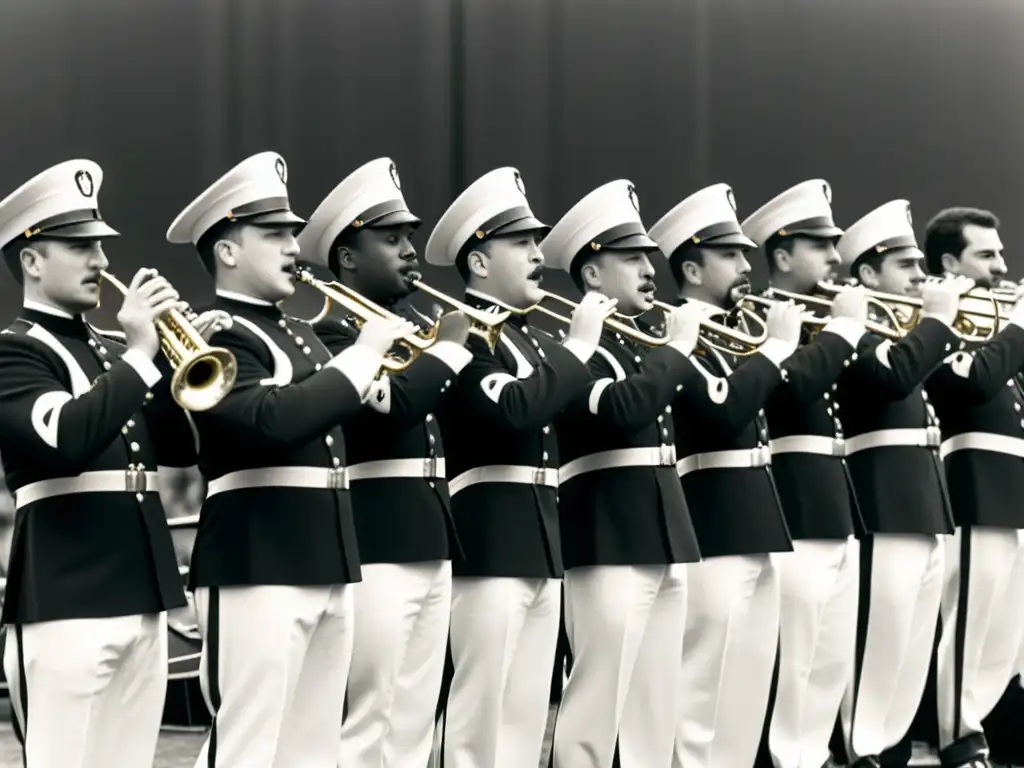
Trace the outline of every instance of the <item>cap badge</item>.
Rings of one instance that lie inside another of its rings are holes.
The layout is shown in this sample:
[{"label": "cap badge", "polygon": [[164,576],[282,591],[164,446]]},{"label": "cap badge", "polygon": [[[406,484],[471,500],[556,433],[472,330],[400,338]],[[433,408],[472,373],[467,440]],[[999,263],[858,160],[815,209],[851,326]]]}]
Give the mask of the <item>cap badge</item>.
[{"label": "cap badge", "polygon": [[392,180],[398,190],[401,191],[401,184],[399,176],[396,165],[393,161],[389,167],[389,172]]},{"label": "cap badge", "polygon": [[82,195],[86,197],[91,197],[94,192],[94,184],[91,174],[85,170],[80,170],[75,175],[75,182]]},{"label": "cap badge", "polygon": [[279,178],[283,184],[287,184],[287,167],[283,158],[278,157],[275,162],[275,169]]},{"label": "cap badge", "polygon": [[518,171],[514,171],[514,181],[516,186],[520,192],[525,198],[526,192],[525,185],[520,173]]},{"label": "cap badge", "polygon": [[823,192],[827,203],[831,206],[832,200],[832,189],[827,181],[823,181]]},{"label": "cap badge", "polygon": [[736,212],[737,210],[737,205],[734,193],[731,187],[726,187],[726,197],[729,204],[733,211]]},{"label": "cap badge", "polygon": [[627,189],[627,191],[630,201],[637,213],[639,213],[639,203],[637,194],[634,186],[630,184]]},{"label": "cap badge", "polygon": [[909,204],[908,204],[906,208],[906,214],[908,222],[912,227],[913,225],[913,221],[912,217],[911,208]]}]

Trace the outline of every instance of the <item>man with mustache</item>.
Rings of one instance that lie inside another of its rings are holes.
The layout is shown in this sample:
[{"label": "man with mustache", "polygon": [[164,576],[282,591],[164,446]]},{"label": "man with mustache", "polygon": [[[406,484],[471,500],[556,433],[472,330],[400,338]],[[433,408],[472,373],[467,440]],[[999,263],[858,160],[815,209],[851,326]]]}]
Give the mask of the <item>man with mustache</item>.
[{"label": "man with mustache", "polygon": [[[63,162],[38,174],[0,202],[0,245],[8,268],[23,289],[24,303],[19,318],[0,334],[0,445],[8,487],[14,495],[16,516],[2,620],[7,633],[3,666],[28,768],[106,765],[139,768],[152,765],[164,706],[168,665],[167,612],[187,604],[157,485],[157,468],[194,466],[195,450],[187,418],[170,397],[171,368],[161,353],[155,320],[168,310],[185,308],[176,290],[153,269],[141,269],[134,275],[117,315],[124,336],[96,331],[82,316],[99,305],[101,272],[109,267],[102,241],[119,236],[98,213],[98,198],[104,171],[89,159]],[[207,314],[195,326],[206,335],[228,318]]]},{"label": "man with mustache", "polygon": [[598,344],[604,319],[615,303],[593,293],[576,309],[567,339],[561,344],[529,327],[525,312],[544,297],[539,285],[545,261],[537,242],[549,229],[534,217],[518,170],[506,166],[485,174],[463,191],[442,216],[428,239],[425,253],[428,264],[456,267],[466,284],[467,302],[487,314],[510,313],[494,351],[475,336],[468,343],[474,359],[462,372],[439,411],[454,519],[466,557],[453,565],[450,643],[454,671],[446,707],[442,749],[445,768],[516,768],[539,764],[559,627],[562,562],[556,500],[559,458],[557,439],[551,425],[558,413],[591,386],[587,364]]},{"label": "man with mustache", "polygon": [[[737,357],[715,350],[714,333],[703,330],[693,357],[698,376],[681,390],[672,405],[680,475],[704,560],[690,570],[687,611],[679,683],[682,699],[672,765],[676,767],[730,768],[753,765],[768,700],[778,636],[779,590],[773,553],[791,551],[791,542],[772,479],[763,407],[782,380],[782,364],[797,349],[801,316],[795,305],[781,303],[770,310],[766,319],[767,339],[740,365]],[[694,193],[665,214],[649,232],[666,255],[682,301],[700,310],[704,322],[728,323],[738,300],[749,291],[750,266],[744,254],[755,245],[744,235],[738,221],[733,190],[726,184],[716,184]]]},{"label": "man with mustache", "polygon": [[415,330],[407,321],[370,320],[362,328],[356,343],[335,356],[318,340],[311,326],[283,315],[277,304],[294,293],[294,267],[299,251],[295,236],[305,222],[289,209],[286,161],[275,152],[263,152],[243,160],[204,191],[172,222],[166,237],[172,243],[192,243],[216,284],[215,307],[232,315],[234,325],[211,340],[236,355],[238,374],[234,389],[215,407],[192,415],[200,447],[199,465],[207,484],[191,561],[190,576],[203,643],[200,675],[214,723],[195,765],[261,768],[283,765],[336,768],[345,689],[353,642],[353,584],[361,578],[341,423],[360,414],[384,356],[395,340]]},{"label": "man with mustache", "polygon": [[[402,372],[382,375],[373,383],[361,414],[346,423],[345,434],[353,508],[363,579],[355,593],[355,636],[338,765],[365,768],[427,764],[431,750],[434,720],[446,654],[451,596],[451,561],[461,553],[451,517],[441,434],[432,412],[473,355],[464,348],[470,327],[463,312],[446,314],[436,327],[436,341]],[[330,272],[332,279],[346,277],[354,292],[425,330],[435,324],[407,301],[418,264],[411,238],[421,222],[407,207],[397,169],[391,158],[378,158],[353,171],[320,203],[299,235],[300,258]],[[356,318],[326,316],[313,324],[318,336],[335,355],[356,343]]]},{"label": "man with mustache", "polygon": [[[1024,302],[1016,302],[1003,328],[987,343],[975,344],[948,357],[925,385],[942,423],[942,452],[956,531],[946,542],[941,632],[937,655],[937,694],[940,760],[943,766],[985,766],[988,749],[982,723],[999,699],[1013,674],[1024,616],[1020,603],[1020,588],[1024,580],[1024,509],[1019,501],[1024,497],[1024,397],[1018,375],[1024,367]],[[932,275],[962,275],[986,290],[996,287],[1007,273],[997,219],[991,212],[970,208],[951,208],[939,212],[926,226],[924,241],[925,265]]]},{"label": "man with mustache", "polygon": [[[828,322],[813,335],[805,324],[801,334],[801,349],[783,364],[783,383],[774,390],[765,407],[771,440],[772,473],[793,541],[793,552],[780,559],[780,638],[777,686],[767,731],[767,747],[776,768],[825,765],[829,757],[829,743],[853,664],[857,610],[859,561],[855,533],[863,530],[842,452],[843,431],[839,412],[833,400],[837,380],[851,361],[865,330],[867,303],[863,288],[844,287],[832,301]],[[770,287],[765,296],[773,297],[773,289],[799,295],[814,295],[819,282],[832,280],[840,260],[834,245],[843,232],[833,221],[830,184],[821,178],[797,184],[771,199],[744,220],[743,230],[767,256]]]},{"label": "man with mustache", "polygon": [[[908,756],[891,749],[899,744],[913,721],[926,682],[942,588],[943,534],[953,532],[939,453],[939,423],[923,385],[927,378],[960,343],[951,326],[956,316],[960,294],[970,287],[971,281],[924,282],[908,201],[895,199],[875,209],[850,226],[836,244],[845,272],[871,290],[920,299],[922,314],[919,323],[897,342],[869,332],[858,347],[857,357],[841,377],[837,397],[843,416],[847,462],[866,529],[860,544],[861,583],[855,665],[852,680],[841,708],[849,760],[855,766],[904,765]],[[868,320],[885,323],[886,318],[875,316]]]},{"label": "man with mustache", "polygon": [[611,768],[617,748],[622,767],[667,766],[672,758],[680,688],[665,684],[665,670],[676,667],[681,657],[686,607],[686,563],[700,561],[699,549],[682,490],[675,473],[675,446],[670,404],[694,365],[687,359],[696,344],[700,315],[687,304],[668,315],[666,345],[651,350],[629,338],[628,330],[640,331],[633,319],[652,308],[655,272],[649,255],[658,249],[643,227],[636,190],[629,180],[617,180],[595,189],[567,212],[540,244],[546,260],[566,271],[584,295],[595,292],[614,298],[624,333],[606,325],[596,354],[589,361],[592,385],[569,405],[556,422],[562,465],[559,472],[559,507],[564,563],[565,616],[573,663],[555,724],[553,768]]}]

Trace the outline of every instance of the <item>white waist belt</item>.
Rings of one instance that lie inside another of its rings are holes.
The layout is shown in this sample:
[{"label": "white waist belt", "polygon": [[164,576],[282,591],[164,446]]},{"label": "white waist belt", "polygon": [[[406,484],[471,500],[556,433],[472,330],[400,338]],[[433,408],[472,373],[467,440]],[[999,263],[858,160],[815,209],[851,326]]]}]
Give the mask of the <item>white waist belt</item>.
[{"label": "white waist belt", "polygon": [[865,450],[886,447],[914,447],[939,448],[941,441],[941,434],[939,428],[935,427],[922,428],[880,430],[846,438],[846,451],[847,455]]},{"label": "white waist belt", "polygon": [[989,433],[974,432],[960,434],[943,441],[940,450],[940,456],[944,458],[952,453],[964,450],[978,450],[994,452],[1024,458],[1024,439]]},{"label": "white waist belt", "polygon": [[229,473],[208,483],[206,498],[225,492],[243,489],[277,487],[337,490],[348,490],[347,468],[343,467],[335,468],[296,466],[245,469]]},{"label": "white waist belt", "polygon": [[676,466],[676,454],[674,444],[657,446],[616,449],[588,455],[573,460],[563,465],[558,471],[559,483],[564,483],[576,476],[592,472],[617,468],[638,467]]},{"label": "white waist belt", "polygon": [[759,448],[727,450],[696,454],[680,459],[676,465],[677,474],[681,477],[698,470],[715,469],[731,469],[764,467],[771,464],[771,455],[769,446],[764,446]]},{"label": "white waist belt", "polygon": [[845,439],[818,435],[793,435],[770,440],[769,445],[773,455],[780,454],[801,453],[840,457],[845,455]]},{"label": "white waist belt", "polygon": [[350,481],[373,479],[409,478],[444,479],[446,475],[445,459],[441,456],[432,458],[411,458],[382,460],[359,463],[348,467],[348,476]]},{"label": "white waist belt", "polygon": [[50,479],[34,482],[20,488],[14,492],[16,509],[51,497],[84,493],[109,492],[125,492],[138,494],[157,491],[157,472],[137,470],[99,470],[85,472],[76,476]]},{"label": "white waist belt", "polygon": [[558,488],[558,470],[554,468],[541,468],[517,465],[492,465],[474,468],[462,473],[449,481],[449,493],[453,496],[460,491],[470,486],[482,483],[512,483],[532,485],[542,485]]}]

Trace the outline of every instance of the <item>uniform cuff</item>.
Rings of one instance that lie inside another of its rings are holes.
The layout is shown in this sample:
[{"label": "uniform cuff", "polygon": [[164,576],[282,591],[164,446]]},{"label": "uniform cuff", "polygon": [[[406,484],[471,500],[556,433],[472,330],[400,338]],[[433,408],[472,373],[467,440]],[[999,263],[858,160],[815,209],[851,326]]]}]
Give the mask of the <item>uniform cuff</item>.
[{"label": "uniform cuff", "polygon": [[769,338],[758,348],[758,352],[775,364],[779,368],[784,361],[794,353],[796,349],[796,344],[779,339],[773,338]]},{"label": "uniform cuff", "polygon": [[363,345],[355,344],[336,355],[326,364],[325,368],[334,368],[347,377],[361,398],[365,398],[380,369],[384,357]]},{"label": "uniform cuff", "polygon": [[424,354],[429,354],[436,357],[450,368],[457,374],[473,359],[473,354],[467,349],[452,341],[443,340],[437,342],[424,350]]},{"label": "uniform cuff", "polygon": [[683,342],[674,341],[664,345],[677,351],[684,356],[688,357],[693,353],[694,345],[690,345]]},{"label": "uniform cuff", "polygon": [[562,346],[576,356],[583,364],[587,364],[589,360],[596,351],[596,346],[587,344],[577,339],[573,339],[569,338],[562,342]]},{"label": "uniform cuff", "polygon": [[162,379],[162,374],[156,364],[141,351],[137,349],[129,349],[122,355],[121,359],[132,367],[138,374],[150,390]]},{"label": "uniform cuff", "polygon": [[850,318],[841,317],[829,320],[821,330],[833,333],[840,336],[848,342],[855,350],[866,330],[864,324]]}]

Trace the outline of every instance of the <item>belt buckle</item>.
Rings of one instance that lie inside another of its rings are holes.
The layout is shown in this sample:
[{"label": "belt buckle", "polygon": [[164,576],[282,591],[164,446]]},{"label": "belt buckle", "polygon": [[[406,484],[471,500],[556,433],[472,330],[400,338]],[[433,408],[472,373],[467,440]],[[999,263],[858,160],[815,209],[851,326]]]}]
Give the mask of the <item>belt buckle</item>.
[{"label": "belt buckle", "polygon": [[327,488],[333,490],[349,490],[349,484],[347,467],[333,467],[328,469],[328,477]]},{"label": "belt buckle", "polygon": [[547,468],[538,468],[534,470],[533,484],[540,486],[548,485],[547,479],[548,475],[548,471]]},{"label": "belt buckle", "polygon": [[438,477],[437,470],[437,458],[435,457],[424,458],[423,467],[423,476],[427,479],[434,479]]},{"label": "belt buckle", "polygon": [[845,457],[845,439],[841,437],[835,437],[832,441],[832,455],[836,457]]},{"label": "belt buckle", "polygon": [[939,448],[941,445],[941,432],[939,428],[934,426],[929,426],[925,428],[926,436],[926,446],[930,448]]},{"label": "belt buckle", "polygon": [[676,460],[675,446],[662,444],[658,447],[659,454],[658,458],[659,462],[659,466],[675,466]]},{"label": "belt buckle", "polygon": [[147,476],[143,469],[130,466],[125,472],[125,490],[130,493],[141,494],[147,492]]}]

